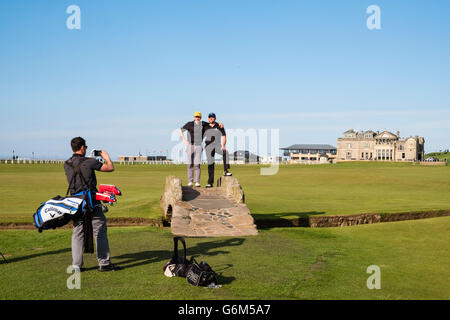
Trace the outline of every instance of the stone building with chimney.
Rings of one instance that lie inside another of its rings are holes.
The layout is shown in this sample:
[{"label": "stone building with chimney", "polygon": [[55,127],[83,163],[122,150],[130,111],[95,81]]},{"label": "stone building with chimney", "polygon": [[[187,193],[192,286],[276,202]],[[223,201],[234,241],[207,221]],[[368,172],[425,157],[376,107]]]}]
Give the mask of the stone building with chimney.
[{"label": "stone building with chimney", "polygon": [[366,131],[356,131],[352,129],[344,132],[344,137],[338,138],[337,149],[337,161],[344,161],[424,161],[424,138],[418,136],[405,138],[401,138],[398,130],[396,135],[388,131],[376,132],[370,130]]}]

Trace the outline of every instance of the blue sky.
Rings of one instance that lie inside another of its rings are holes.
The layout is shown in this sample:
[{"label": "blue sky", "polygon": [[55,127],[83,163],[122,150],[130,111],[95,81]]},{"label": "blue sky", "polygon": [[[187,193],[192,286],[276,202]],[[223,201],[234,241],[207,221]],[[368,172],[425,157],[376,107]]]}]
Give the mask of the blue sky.
[{"label": "blue sky", "polygon": [[[426,152],[450,148],[450,26],[448,1],[366,1],[360,0],[296,1],[193,1],[105,1],[101,0],[39,1],[6,0],[0,2],[0,157],[11,156],[12,150],[24,157],[63,158],[70,156],[69,139],[80,135],[87,139],[89,147],[105,148],[114,157],[124,154],[150,154],[171,149],[177,142],[171,140],[172,132],[191,119],[194,111],[215,112],[226,128],[279,129],[281,147],[297,143],[320,143],[336,145],[336,138],[349,128],[400,131],[401,136],[424,136]],[[66,8],[73,3],[81,8],[81,30],[68,30]],[[381,8],[381,30],[368,30],[366,8],[373,3]]]}]

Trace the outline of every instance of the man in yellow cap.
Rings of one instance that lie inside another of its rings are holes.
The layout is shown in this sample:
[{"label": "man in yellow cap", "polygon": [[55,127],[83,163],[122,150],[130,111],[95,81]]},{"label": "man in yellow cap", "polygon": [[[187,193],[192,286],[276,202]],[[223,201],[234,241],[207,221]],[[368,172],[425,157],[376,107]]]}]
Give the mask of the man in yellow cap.
[{"label": "man in yellow cap", "polygon": [[[194,114],[194,120],[186,123],[179,131],[181,137],[186,145],[187,160],[187,164],[188,186],[193,186],[194,178],[194,167],[195,169],[195,186],[200,188],[200,167],[202,151],[202,143],[204,134],[207,127],[209,127],[209,123],[201,120],[202,116],[201,112],[197,111]],[[185,130],[188,132],[187,139],[184,135]],[[223,127],[222,123],[218,124]]]}]

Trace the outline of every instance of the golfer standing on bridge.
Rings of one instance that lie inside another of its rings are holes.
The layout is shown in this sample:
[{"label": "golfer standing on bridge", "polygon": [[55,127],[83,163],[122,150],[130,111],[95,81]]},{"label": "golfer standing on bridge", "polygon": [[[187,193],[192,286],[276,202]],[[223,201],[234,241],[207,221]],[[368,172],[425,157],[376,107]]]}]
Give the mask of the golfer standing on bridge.
[{"label": "golfer standing on bridge", "polygon": [[[194,178],[194,167],[195,169],[195,186],[200,188],[200,177],[201,173],[200,166],[202,154],[202,144],[205,131],[209,127],[209,123],[201,120],[202,116],[201,112],[194,112],[194,121],[187,122],[180,130],[179,133],[184,142],[186,146],[187,160],[187,164],[188,186],[191,187],[193,186]],[[185,130],[188,132],[188,138],[186,139],[184,135]],[[223,128],[223,123],[218,123],[219,128]]]}]

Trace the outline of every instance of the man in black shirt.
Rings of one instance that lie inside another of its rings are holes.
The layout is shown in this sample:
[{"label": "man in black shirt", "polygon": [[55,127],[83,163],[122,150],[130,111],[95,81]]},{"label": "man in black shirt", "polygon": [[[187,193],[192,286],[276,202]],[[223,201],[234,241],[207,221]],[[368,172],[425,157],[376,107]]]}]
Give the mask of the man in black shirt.
[{"label": "man in black shirt", "polygon": [[[214,182],[214,175],[215,153],[223,154],[222,155],[224,166],[224,176],[231,176],[232,174],[228,171],[230,167],[229,162],[229,157],[228,152],[226,148],[226,133],[222,124],[221,128],[216,121],[216,116],[213,112],[208,115],[208,120],[209,122],[204,134],[206,138],[205,143],[205,148],[207,157],[208,165],[208,183],[205,188],[209,188],[212,187]],[[222,139],[222,144],[220,144],[220,139]]]},{"label": "man in black shirt", "polygon": [[[94,210],[91,214],[90,219],[86,219],[86,214],[84,217],[74,220],[73,225],[74,225],[72,239],[72,249],[73,267],[81,271],[83,263],[83,249],[85,244],[86,230],[92,228],[94,238],[96,239],[97,255],[99,266],[99,271],[106,271],[117,270],[120,268],[113,265],[110,260],[110,252],[107,234],[106,218],[99,202],[95,200],[95,193],[97,190],[97,181],[95,171],[110,172],[114,171],[114,166],[107,152],[102,149],[101,156],[106,162],[102,163],[94,158],[89,158],[85,157],[87,148],[85,140],[79,136],[71,140],[71,146],[74,153],[64,164],[64,168],[69,186],[69,190],[72,195],[85,190],[91,190],[95,205]],[[76,174],[76,168],[79,168],[79,174]],[[87,221],[93,225],[87,225]]]}]

